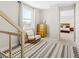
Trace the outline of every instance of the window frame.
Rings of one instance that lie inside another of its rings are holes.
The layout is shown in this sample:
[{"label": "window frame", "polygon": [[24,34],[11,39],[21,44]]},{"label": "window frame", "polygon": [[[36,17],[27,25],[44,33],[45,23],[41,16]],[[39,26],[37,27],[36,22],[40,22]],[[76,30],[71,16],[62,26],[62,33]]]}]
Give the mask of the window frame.
[{"label": "window frame", "polygon": [[[24,28],[23,21],[28,20],[32,20],[30,21],[32,22],[27,25],[32,24],[34,14],[33,10],[34,12],[33,8],[29,7],[29,6],[24,4],[23,2],[22,4],[22,19],[21,17],[22,21],[21,20],[22,24],[22,28]],[[25,8],[31,11],[31,19],[27,18],[24,19],[23,16],[23,8]],[[32,25],[31,26],[32,28]]]}]

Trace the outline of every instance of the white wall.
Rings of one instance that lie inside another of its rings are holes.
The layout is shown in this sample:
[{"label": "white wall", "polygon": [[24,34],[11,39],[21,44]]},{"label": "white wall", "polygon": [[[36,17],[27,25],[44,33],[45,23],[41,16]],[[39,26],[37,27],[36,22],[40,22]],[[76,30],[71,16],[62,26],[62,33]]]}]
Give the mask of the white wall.
[{"label": "white wall", "polygon": [[[13,2],[7,1],[1,2],[0,0],[0,10],[2,10],[4,12],[12,19],[18,24],[18,8],[19,6],[17,2],[11,1]],[[18,31],[9,24],[2,18],[0,16],[0,30],[13,32],[17,32]],[[8,37],[10,36],[0,33],[0,50],[7,49],[8,47],[8,39],[9,41]],[[17,37],[15,37],[11,36],[13,37],[12,40],[12,46],[14,46],[18,44],[18,40]]]},{"label": "white wall", "polygon": [[76,26],[75,24],[76,28],[76,41],[78,49],[79,49],[79,2],[77,2],[76,5],[76,16],[75,14],[76,18]]},{"label": "white wall", "polygon": [[61,10],[60,13],[60,23],[69,23],[70,25],[70,27],[74,27],[74,7],[73,9],[67,10]]},{"label": "white wall", "polygon": [[36,28],[37,30],[37,24],[41,23],[42,22],[41,19],[42,21],[41,17],[42,11],[38,9],[34,9],[34,22],[35,26],[34,29],[35,27],[35,32],[37,32]]},{"label": "white wall", "polygon": [[46,10],[43,11],[43,20],[46,20],[47,27],[48,33],[48,37],[50,37],[54,39],[59,39],[59,10],[57,6],[52,6],[50,9]]}]

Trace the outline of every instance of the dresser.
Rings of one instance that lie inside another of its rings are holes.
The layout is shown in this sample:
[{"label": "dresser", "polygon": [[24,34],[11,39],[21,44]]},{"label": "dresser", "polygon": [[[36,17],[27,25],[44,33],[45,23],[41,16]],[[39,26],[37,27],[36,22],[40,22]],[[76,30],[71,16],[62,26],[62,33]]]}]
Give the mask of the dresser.
[{"label": "dresser", "polygon": [[37,34],[41,36],[43,38],[47,36],[47,25],[43,23],[44,24],[37,24]]}]

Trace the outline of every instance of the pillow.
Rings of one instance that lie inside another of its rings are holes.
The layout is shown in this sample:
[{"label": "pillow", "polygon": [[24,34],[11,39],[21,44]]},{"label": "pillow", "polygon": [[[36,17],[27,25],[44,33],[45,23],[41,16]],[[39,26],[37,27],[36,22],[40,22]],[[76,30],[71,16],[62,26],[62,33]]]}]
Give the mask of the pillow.
[{"label": "pillow", "polygon": [[34,35],[34,31],[31,29],[27,30],[26,31],[27,35],[29,36]]}]

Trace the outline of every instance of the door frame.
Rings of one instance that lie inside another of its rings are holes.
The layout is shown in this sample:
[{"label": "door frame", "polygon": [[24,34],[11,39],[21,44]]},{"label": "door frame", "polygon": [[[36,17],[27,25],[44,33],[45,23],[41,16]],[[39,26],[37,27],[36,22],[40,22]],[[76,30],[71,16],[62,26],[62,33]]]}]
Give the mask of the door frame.
[{"label": "door frame", "polygon": [[[73,4],[74,10],[74,43],[76,40],[76,4]],[[61,40],[60,35],[61,37],[60,32],[60,24],[61,26],[60,21],[60,8],[62,7],[59,7],[59,40]]]}]

